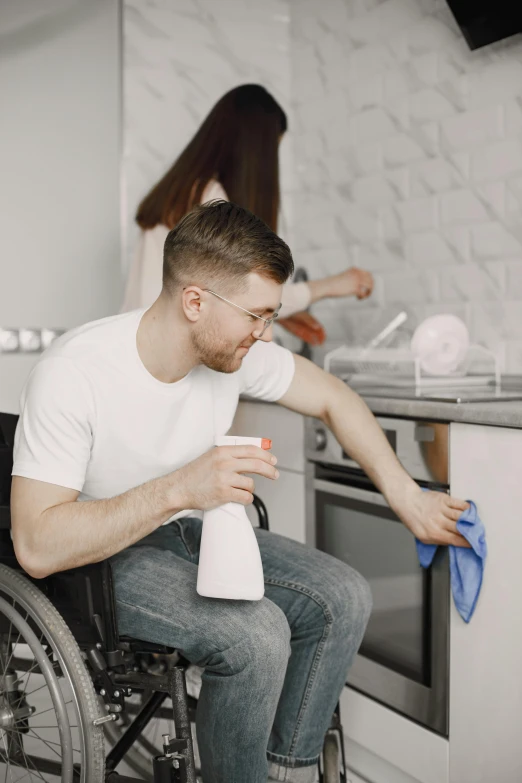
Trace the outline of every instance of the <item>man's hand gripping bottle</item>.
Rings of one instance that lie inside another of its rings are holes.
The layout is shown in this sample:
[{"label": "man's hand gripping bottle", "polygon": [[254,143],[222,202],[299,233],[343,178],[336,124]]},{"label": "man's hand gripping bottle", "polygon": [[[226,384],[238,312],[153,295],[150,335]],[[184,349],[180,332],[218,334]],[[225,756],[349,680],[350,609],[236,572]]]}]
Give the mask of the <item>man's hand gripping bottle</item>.
[{"label": "man's hand gripping bottle", "polygon": [[[224,505],[204,512],[197,582],[197,593],[203,596],[227,599],[260,600],[264,594],[264,584],[263,571],[260,553],[255,534],[246,512],[245,506],[239,503],[229,502]],[[271,449],[271,441],[266,439],[229,436],[216,438],[215,446],[236,445],[254,445],[264,449]]]}]

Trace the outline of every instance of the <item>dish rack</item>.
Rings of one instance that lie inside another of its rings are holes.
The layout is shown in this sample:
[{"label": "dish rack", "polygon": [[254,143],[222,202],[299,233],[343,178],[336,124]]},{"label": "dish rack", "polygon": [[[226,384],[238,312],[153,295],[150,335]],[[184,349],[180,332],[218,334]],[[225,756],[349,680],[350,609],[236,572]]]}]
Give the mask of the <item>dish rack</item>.
[{"label": "dish rack", "polygon": [[431,375],[422,370],[421,359],[407,349],[378,348],[374,349],[341,346],[329,352],[324,358],[324,370],[356,385],[405,386],[426,387],[456,385],[494,385],[500,388],[501,369],[499,359],[493,351],[478,344],[471,344],[468,349],[466,356],[456,371],[443,375]]}]

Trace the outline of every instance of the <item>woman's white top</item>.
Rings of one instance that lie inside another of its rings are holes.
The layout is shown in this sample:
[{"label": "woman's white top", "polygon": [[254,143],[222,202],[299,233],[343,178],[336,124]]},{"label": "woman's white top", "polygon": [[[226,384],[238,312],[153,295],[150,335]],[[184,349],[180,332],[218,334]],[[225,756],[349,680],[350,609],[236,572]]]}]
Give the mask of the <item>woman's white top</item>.
[{"label": "woman's white top", "polygon": [[[153,228],[141,232],[135,256],[129,273],[121,312],[150,307],[159,295],[162,287],[162,273],[164,244],[169,230],[166,226],[159,224]],[[294,313],[304,310],[309,306],[311,296],[309,286],[304,282],[288,283],[283,286],[282,306],[279,317],[287,317]],[[207,185],[202,195],[201,204],[218,198],[228,200],[227,195],[222,186],[216,181],[212,180]]]}]

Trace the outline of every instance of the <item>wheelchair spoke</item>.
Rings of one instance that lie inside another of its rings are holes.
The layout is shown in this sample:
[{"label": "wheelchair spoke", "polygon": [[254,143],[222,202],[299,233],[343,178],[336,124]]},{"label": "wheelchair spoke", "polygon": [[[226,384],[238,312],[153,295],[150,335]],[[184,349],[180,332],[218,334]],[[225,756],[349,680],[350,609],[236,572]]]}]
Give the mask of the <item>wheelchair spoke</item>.
[{"label": "wheelchair spoke", "polygon": [[[29,727],[29,731],[34,738],[37,739],[46,745],[57,755],[61,758],[61,755],[51,746],[55,746],[61,748],[61,744],[50,740],[47,740],[42,737],[31,727]],[[79,753],[81,752],[78,748],[73,748],[73,752]],[[53,727],[43,727],[46,728],[55,728]]]},{"label": "wheelchair spoke", "polygon": [[[20,783],[20,781],[23,781],[29,774],[29,782],[31,779],[31,772],[29,771],[25,771],[23,775],[21,777],[16,779],[16,783]],[[12,777],[11,775],[11,779],[12,781]]]},{"label": "wheelchair spoke", "polygon": [[[22,677],[26,676],[27,674],[27,680],[25,684],[24,690],[24,694],[29,680],[31,676],[31,674],[34,674],[36,669],[40,667],[37,661],[35,661],[31,667],[31,668],[26,671],[23,672]],[[41,669],[40,672],[38,673],[41,673]]]},{"label": "wheelchair spoke", "polygon": [[[9,775],[11,779],[11,781],[13,780],[12,775],[11,765],[8,762],[6,757],[5,760],[3,755],[0,750],[0,757],[4,760],[6,761],[6,773],[4,779],[4,783],[7,783],[7,771],[9,771]],[[7,756],[9,755],[8,753],[8,749],[6,743],[6,735],[4,731],[3,737],[4,747],[6,751]]]},{"label": "wheelchair spoke", "polygon": [[[13,627],[12,623],[10,623],[9,626],[9,631],[7,645],[7,649],[9,652],[10,647],[10,643],[12,627]],[[13,597],[12,602],[13,608],[15,603],[15,602]],[[7,669],[7,665],[5,665],[3,670]]]},{"label": "wheelchair spoke", "polygon": [[[37,716],[45,714],[51,711],[54,711],[54,706],[53,706],[49,708],[48,709],[33,713],[34,714],[30,717],[37,717]],[[67,704],[71,704],[74,702],[70,701],[69,701],[64,703],[67,705]]]},{"label": "wheelchair spoke", "polygon": [[42,738],[36,733],[29,728],[29,734],[34,738],[40,741],[48,747],[57,757],[61,759],[61,754],[52,747],[52,745],[56,745],[57,747],[61,748],[61,744],[49,741]]},{"label": "wheelchair spoke", "polygon": [[[9,665],[12,659],[14,652],[15,649],[19,642],[21,635],[19,631],[17,637],[17,643],[13,642],[12,645],[11,651],[9,655],[9,657],[4,667],[4,672],[5,672],[9,669]],[[12,624],[10,624],[9,637],[10,639]],[[14,602],[13,605],[14,607]]]},{"label": "wheelchair spoke", "polygon": [[[42,725],[44,726],[32,726],[29,728],[34,729],[41,729],[58,728],[56,727],[55,727],[47,725],[48,726]],[[80,728],[76,725],[70,724],[70,727],[73,728]]]},{"label": "wheelchair spoke", "polygon": [[[61,749],[61,744],[52,740],[42,736],[37,729],[55,732],[58,731],[58,726],[52,723],[46,725],[28,726],[28,731],[23,734],[27,739],[41,743],[49,749],[55,757],[61,760],[63,755],[56,749]],[[26,763],[30,763],[33,769],[29,769],[24,775],[24,779],[28,774],[32,780],[33,774],[40,774],[30,756],[26,754],[24,748],[20,747]],[[21,745],[22,738],[17,724],[30,720],[32,716],[27,716],[15,721],[14,728],[6,730],[14,734],[18,739]],[[73,752],[81,757],[81,750],[73,746]],[[31,692],[41,691],[46,685],[38,687]],[[7,761],[10,776],[12,780],[11,764]],[[76,723],[71,725],[71,728],[79,728]],[[70,700],[64,703],[69,705],[74,703]],[[1,754],[0,761],[6,761]],[[49,710],[44,710],[38,714],[51,711]],[[22,779],[17,777],[15,783]],[[4,745],[6,738],[6,734],[4,734]],[[43,781],[47,779],[42,777]]]},{"label": "wheelchair spoke", "polygon": [[17,699],[17,704],[18,704],[22,703],[25,698],[27,686],[31,675],[34,671],[36,667],[40,668],[39,667],[37,662],[35,662],[33,666],[31,668],[27,673],[28,675],[22,692],[18,700]]},{"label": "wheelchair spoke", "polygon": [[[14,730],[18,737],[18,743],[26,765],[25,768],[29,772],[31,781],[32,779],[33,771],[42,780],[46,783],[45,779],[37,769],[34,764],[30,756],[26,754],[23,744],[23,740],[20,736],[20,732],[18,730]],[[29,770],[29,767],[27,766],[27,762],[31,763],[32,770]]]},{"label": "wheelchair spoke", "polygon": [[[28,697],[42,690],[43,689],[48,687],[46,682],[44,684],[24,694],[27,698]],[[18,704],[21,701],[22,697],[19,698],[21,699],[17,699],[13,704],[13,706]]]}]

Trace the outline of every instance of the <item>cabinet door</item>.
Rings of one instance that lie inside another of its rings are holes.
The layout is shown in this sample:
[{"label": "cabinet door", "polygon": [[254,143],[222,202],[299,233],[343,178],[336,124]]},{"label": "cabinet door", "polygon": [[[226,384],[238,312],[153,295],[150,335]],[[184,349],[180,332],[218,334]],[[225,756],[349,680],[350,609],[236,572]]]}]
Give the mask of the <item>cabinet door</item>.
[{"label": "cabinet door", "polygon": [[[304,543],[305,539],[305,479],[304,474],[280,469],[279,478],[275,481],[258,476],[254,477],[256,487],[255,492],[264,502],[268,510],[270,529],[271,531]],[[256,510],[249,506],[248,513],[253,523],[257,524]]]},{"label": "cabinet door", "polygon": [[450,783],[492,783],[514,783],[522,780],[522,625],[520,619],[522,615],[522,484],[521,477],[522,455],[522,430],[456,423],[451,425],[450,482],[452,496],[474,500],[485,528],[488,551],[481,592],[470,624],[465,624],[453,606],[451,615],[450,704]]}]

